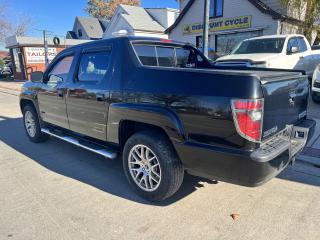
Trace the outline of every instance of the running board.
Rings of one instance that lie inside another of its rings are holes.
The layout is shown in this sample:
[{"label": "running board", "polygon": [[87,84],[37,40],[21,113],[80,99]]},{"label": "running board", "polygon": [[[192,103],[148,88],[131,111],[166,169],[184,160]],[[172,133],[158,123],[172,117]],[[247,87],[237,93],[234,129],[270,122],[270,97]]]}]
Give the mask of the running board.
[{"label": "running board", "polygon": [[[73,137],[65,135],[66,136],[59,135],[53,132],[46,128],[42,128],[41,131],[42,132],[57,138],[65,141],[72,144],[90,151],[103,156],[110,159],[114,159],[117,157],[117,153],[113,152],[113,151],[101,148],[101,146],[95,145],[94,146],[98,148],[92,148],[94,147],[87,146],[79,142],[79,140]],[[93,146],[92,143],[91,146]]]}]

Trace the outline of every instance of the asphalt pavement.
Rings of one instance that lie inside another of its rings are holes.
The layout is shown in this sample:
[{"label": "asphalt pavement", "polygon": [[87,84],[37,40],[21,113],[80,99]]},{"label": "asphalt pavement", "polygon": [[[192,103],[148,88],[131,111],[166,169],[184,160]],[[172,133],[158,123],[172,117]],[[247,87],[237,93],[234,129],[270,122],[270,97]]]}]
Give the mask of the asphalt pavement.
[{"label": "asphalt pavement", "polygon": [[[316,240],[320,239],[319,227],[320,223],[320,166],[298,161],[293,167],[289,167],[279,176],[259,188],[247,188],[221,182],[211,181],[187,175],[179,192],[172,198],[161,204],[152,204],[136,196],[129,187],[122,171],[121,160],[109,160],[51,137],[47,143],[37,144],[31,143],[27,138],[23,128],[21,114],[18,105],[18,96],[0,92],[0,239],[144,239],[274,239],[299,239]],[[236,220],[232,219],[231,214],[237,214]]]}]

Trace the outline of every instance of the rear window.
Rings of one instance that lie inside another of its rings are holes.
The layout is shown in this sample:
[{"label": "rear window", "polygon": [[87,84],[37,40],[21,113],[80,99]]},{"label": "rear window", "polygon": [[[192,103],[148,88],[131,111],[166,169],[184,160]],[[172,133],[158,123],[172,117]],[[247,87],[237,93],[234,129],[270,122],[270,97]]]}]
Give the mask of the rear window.
[{"label": "rear window", "polygon": [[175,55],[174,48],[168,47],[158,47],[158,46],[156,47],[158,62],[159,66],[169,67],[173,67],[176,65],[175,62]]},{"label": "rear window", "polygon": [[133,45],[138,57],[143,65],[148,66],[174,67],[185,68],[192,68],[204,66],[206,65],[206,61],[191,47],[185,47],[163,46],[155,46],[149,45],[135,44]]},{"label": "rear window", "polygon": [[154,46],[140,45],[135,45],[135,49],[140,60],[143,65],[150,66],[155,66],[159,65],[157,63],[156,51]]}]

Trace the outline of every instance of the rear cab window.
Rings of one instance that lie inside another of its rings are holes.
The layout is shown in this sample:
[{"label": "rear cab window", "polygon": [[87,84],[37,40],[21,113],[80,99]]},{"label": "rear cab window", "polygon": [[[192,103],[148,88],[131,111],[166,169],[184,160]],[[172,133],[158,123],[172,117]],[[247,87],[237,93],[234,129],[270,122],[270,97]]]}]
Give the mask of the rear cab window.
[{"label": "rear cab window", "polygon": [[136,43],[132,43],[137,56],[143,66],[149,66],[166,67],[185,68],[208,67],[208,62],[193,48],[189,46],[181,46],[159,45],[146,44]]}]

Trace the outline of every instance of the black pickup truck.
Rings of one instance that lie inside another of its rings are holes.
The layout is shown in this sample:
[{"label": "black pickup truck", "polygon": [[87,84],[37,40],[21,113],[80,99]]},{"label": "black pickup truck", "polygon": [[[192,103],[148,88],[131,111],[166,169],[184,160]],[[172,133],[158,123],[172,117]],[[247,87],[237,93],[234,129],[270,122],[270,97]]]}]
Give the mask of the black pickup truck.
[{"label": "black pickup truck", "polygon": [[123,168],[129,183],[138,194],[151,201],[160,201],[174,194],[179,188],[183,180],[184,172],[199,176],[246,186],[259,186],[274,177],[286,167],[304,147],[313,134],[315,122],[307,118],[309,87],[307,76],[302,73],[276,70],[221,68],[213,66],[197,49],[190,45],[168,40],[133,37],[120,37],[111,39],[96,41],[72,47],[61,52],[52,62],[44,73],[36,72],[32,74],[32,81],[26,82],[21,91],[20,104],[27,136],[34,142],[42,142],[53,136],[112,159],[122,154]]}]

